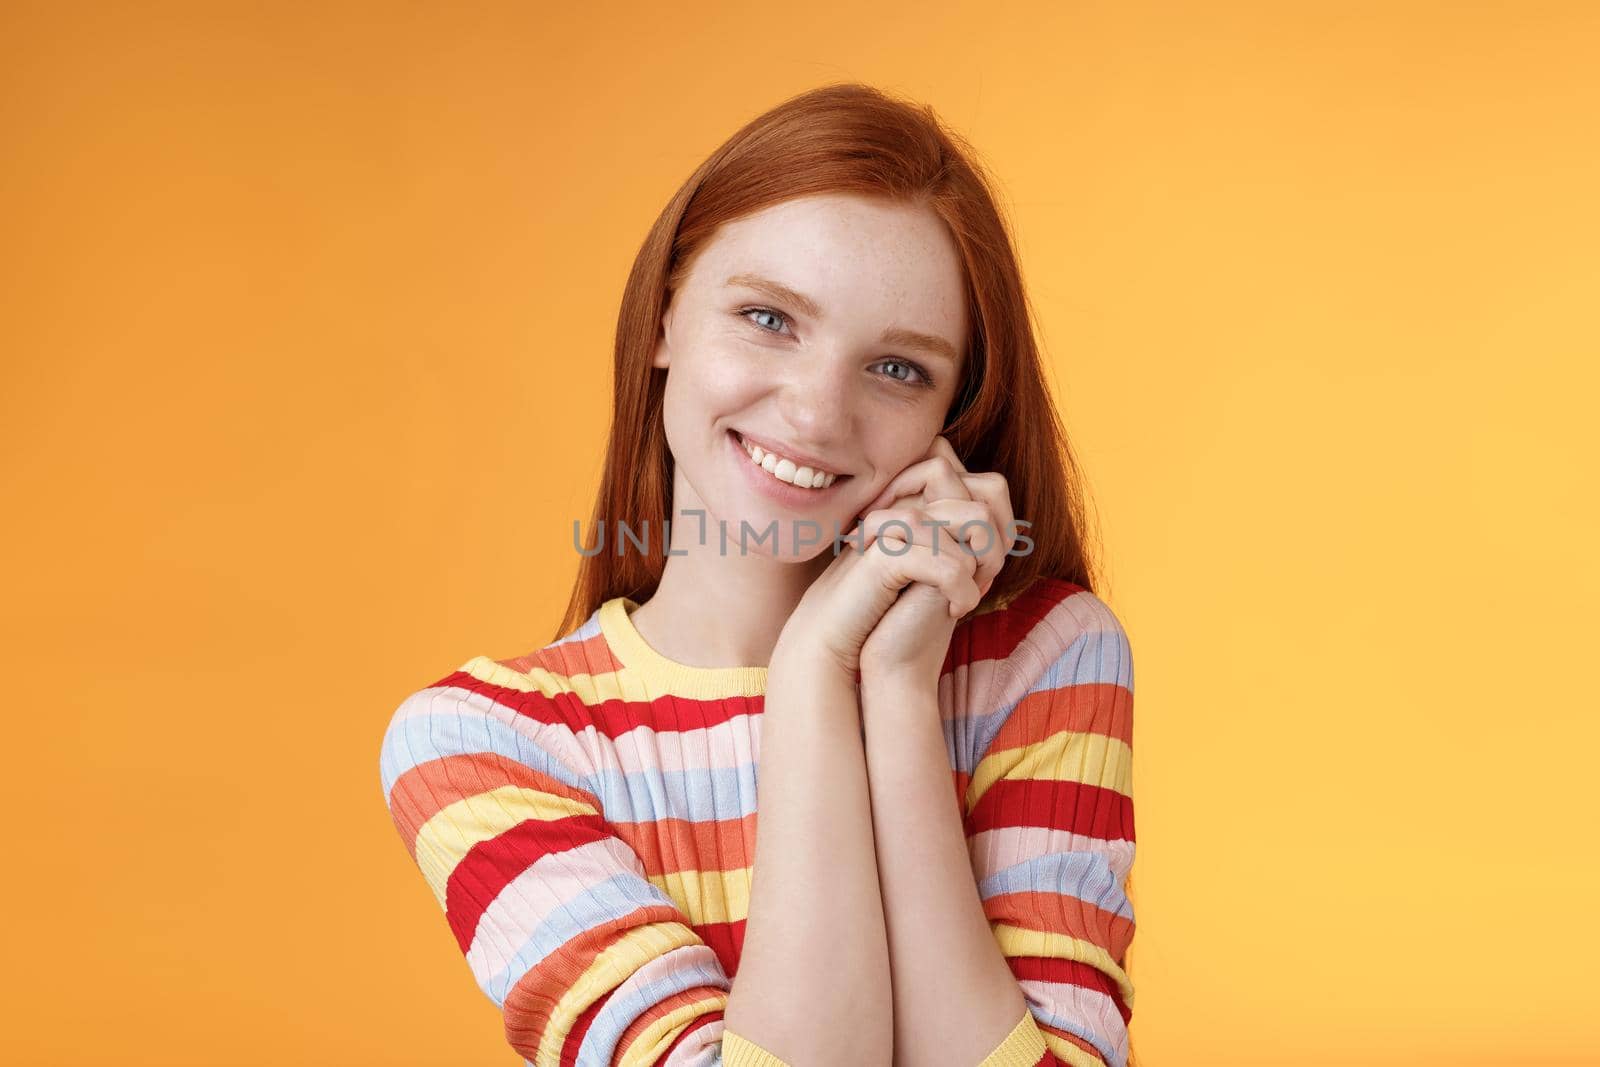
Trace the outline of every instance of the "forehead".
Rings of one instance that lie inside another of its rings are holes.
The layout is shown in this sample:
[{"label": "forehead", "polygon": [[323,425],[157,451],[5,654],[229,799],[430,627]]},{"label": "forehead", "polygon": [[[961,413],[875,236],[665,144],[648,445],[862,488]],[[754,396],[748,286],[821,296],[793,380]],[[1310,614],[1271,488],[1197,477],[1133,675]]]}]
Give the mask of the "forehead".
[{"label": "forehead", "polygon": [[849,194],[829,194],[785,200],[723,225],[701,250],[691,274],[691,285],[714,296],[726,290],[729,277],[751,274],[769,278],[812,298],[820,306],[825,320],[902,326],[945,335],[960,347],[965,335],[965,279],[959,251],[945,224],[929,207]]}]

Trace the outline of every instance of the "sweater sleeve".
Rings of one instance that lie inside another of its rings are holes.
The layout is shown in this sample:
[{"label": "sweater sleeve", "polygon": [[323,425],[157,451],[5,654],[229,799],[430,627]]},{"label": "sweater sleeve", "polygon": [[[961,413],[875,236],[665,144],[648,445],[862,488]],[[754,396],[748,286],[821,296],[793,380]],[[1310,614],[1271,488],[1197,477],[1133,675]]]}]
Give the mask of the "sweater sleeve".
[{"label": "sweater sleeve", "polygon": [[994,718],[977,740],[982,746],[967,793],[966,832],[982,904],[994,934],[1021,987],[1028,1010],[1010,1036],[980,1066],[1127,1067],[1133,989],[1124,968],[1135,920],[1126,889],[1135,848],[1131,788],[1132,660],[1128,637],[1108,606],[1082,590],[1063,599],[1035,622],[997,669],[989,706]]},{"label": "sweater sleeve", "polygon": [[475,687],[471,677],[460,673],[407,697],[394,714],[381,744],[380,773],[389,813],[407,849],[431,890],[478,986],[501,1011],[505,1037],[526,1063],[547,1067],[706,1065],[788,1067],[774,1055],[724,1028],[723,1012],[732,983],[715,952],[692,930],[688,916],[648,877],[638,855],[603,818],[599,781],[578,737],[549,699],[516,699],[514,708]]}]

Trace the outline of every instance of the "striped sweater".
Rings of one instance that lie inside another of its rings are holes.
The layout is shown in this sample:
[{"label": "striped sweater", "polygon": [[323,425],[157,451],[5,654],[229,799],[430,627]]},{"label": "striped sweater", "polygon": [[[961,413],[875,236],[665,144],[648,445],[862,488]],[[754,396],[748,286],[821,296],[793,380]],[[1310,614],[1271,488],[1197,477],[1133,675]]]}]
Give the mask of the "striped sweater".
[{"label": "striped sweater", "polygon": [[[604,602],[576,631],[536,651],[508,661],[478,656],[402,701],[382,737],[380,779],[393,823],[439,905],[477,984],[501,1011],[506,1038],[527,1065],[589,1067],[785,1067],[777,1057],[723,1026],[723,1012],[739,962],[751,884],[765,668],[697,668],[672,662],[647,645],[628,617],[638,603],[621,597]],[[989,607],[957,623],[939,679],[939,704],[974,874],[986,917],[1023,993],[1028,1012],[979,1067],[1126,1067],[1133,990],[1123,966],[1135,923],[1125,888],[1134,853],[1131,771],[1132,659],[1126,634],[1111,610],[1092,593],[1059,579],[1044,577],[1003,606]]]}]

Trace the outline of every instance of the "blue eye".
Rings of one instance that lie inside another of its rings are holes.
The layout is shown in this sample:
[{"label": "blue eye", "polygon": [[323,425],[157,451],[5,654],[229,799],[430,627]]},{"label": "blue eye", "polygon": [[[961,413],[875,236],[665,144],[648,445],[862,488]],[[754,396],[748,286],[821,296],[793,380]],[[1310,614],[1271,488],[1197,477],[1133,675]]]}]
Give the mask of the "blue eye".
[{"label": "blue eye", "polygon": [[[780,322],[785,323],[789,321],[788,316],[781,312],[766,307],[750,307],[752,308],[741,309],[738,314],[753,323],[757,321],[749,316],[757,312],[777,318]],[[779,331],[758,326],[764,332],[774,333]]]},{"label": "blue eye", "polygon": [[[933,385],[932,381],[929,375],[916,364],[900,360],[890,360],[881,365],[904,367],[920,376],[920,382],[908,382],[908,384],[925,385]],[[909,379],[891,376],[896,381],[907,381]]]}]

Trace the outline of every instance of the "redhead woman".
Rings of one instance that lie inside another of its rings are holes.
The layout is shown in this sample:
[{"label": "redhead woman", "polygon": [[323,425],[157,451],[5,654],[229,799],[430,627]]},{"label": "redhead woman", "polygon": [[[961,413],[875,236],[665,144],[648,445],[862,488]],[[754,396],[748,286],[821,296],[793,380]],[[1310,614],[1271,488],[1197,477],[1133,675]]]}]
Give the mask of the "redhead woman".
[{"label": "redhead woman", "polygon": [[972,152],[926,108],[848,83],[805,92],[753,120],[715,151],[676,193],[642,245],[623,296],[615,348],[615,406],[603,476],[567,613],[547,646],[509,659],[478,656],[402,701],[383,738],[380,776],[390,813],[514,1050],[533,1065],[660,1065],[989,1067],[1130,1065],[1133,814],[1131,795],[1132,661],[1126,632],[1092,587],[1079,478],[1046,386],[1011,238]]}]

